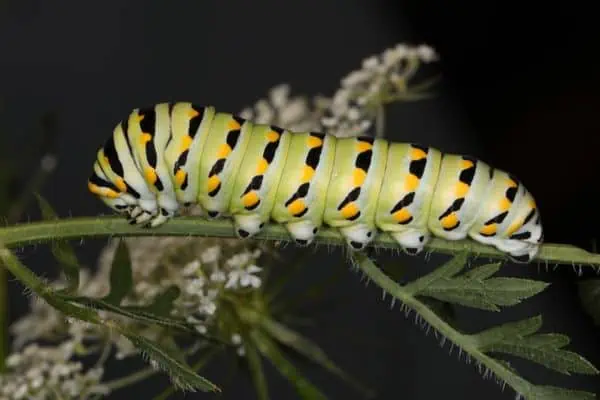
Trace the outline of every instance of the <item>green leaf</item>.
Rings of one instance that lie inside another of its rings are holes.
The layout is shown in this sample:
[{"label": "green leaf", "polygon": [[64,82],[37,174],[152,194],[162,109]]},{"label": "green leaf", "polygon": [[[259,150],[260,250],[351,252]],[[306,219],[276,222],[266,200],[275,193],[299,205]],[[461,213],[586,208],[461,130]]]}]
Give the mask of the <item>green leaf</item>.
[{"label": "green leaf", "polygon": [[579,293],[580,300],[585,311],[592,317],[595,324],[600,326],[600,279],[591,279],[587,280],[580,281],[578,285]]},{"label": "green leaf", "polygon": [[532,280],[516,278],[505,278],[501,277],[486,279],[485,281],[469,279],[462,277],[455,278],[443,278],[431,283],[429,287],[423,290],[420,294],[460,305],[492,311],[500,311],[499,306],[512,306],[520,303],[522,300],[533,296],[544,290],[550,284]]},{"label": "green leaf", "polygon": [[262,355],[270,361],[274,366],[295,388],[300,398],[310,400],[323,400],[327,398],[319,389],[302,376],[293,364],[285,358],[277,344],[266,335],[257,330],[253,330],[250,337]]},{"label": "green leaf", "polygon": [[489,278],[499,270],[501,263],[488,264],[472,269],[459,276],[456,275],[462,271],[467,259],[467,253],[463,252],[452,259],[443,266],[405,286],[408,291],[413,295],[427,296],[442,301],[490,311],[499,311],[501,306],[512,306],[518,304],[524,299],[531,297],[544,290],[550,284],[543,282],[518,278],[503,277]]},{"label": "green leaf", "polygon": [[552,333],[536,334],[542,324],[541,315],[524,320],[510,323],[492,328],[472,336],[480,350],[486,353],[504,353],[527,359],[564,374],[568,375],[572,373],[589,374],[597,374],[598,370],[588,361],[576,353],[561,349],[569,344],[569,339],[566,335]]},{"label": "green leaf", "polygon": [[245,337],[244,342],[244,347],[249,370],[254,384],[258,400],[270,400],[267,381],[265,376],[261,357],[257,347],[249,337]]},{"label": "green leaf", "polygon": [[153,301],[150,305],[143,307],[127,307],[131,310],[136,310],[143,311],[159,316],[170,316],[173,308],[173,304],[180,295],[180,290],[177,286],[173,285],[166,289],[161,293],[155,297]]},{"label": "green leaf", "polygon": [[125,296],[130,293],[133,286],[133,276],[130,255],[125,241],[121,240],[116,250],[111,267],[110,278],[110,292],[103,298],[103,302],[119,305]]},{"label": "green leaf", "polygon": [[[57,239],[51,242],[51,250],[54,256],[60,265],[68,283],[67,292],[73,292],[77,290],[79,286],[79,277],[80,265],[78,261],[74,250],[67,241]],[[58,221],[59,217],[47,201],[40,195],[36,193],[36,195],[43,219],[49,221]]]},{"label": "green leaf", "polygon": [[180,354],[174,353],[169,349],[149,340],[144,337],[120,328],[120,332],[129,339],[132,343],[144,356],[148,358],[153,366],[157,367],[168,374],[175,385],[184,389],[192,391],[199,390],[206,392],[220,392],[220,389],[214,384],[205,378],[199,375],[182,359]]},{"label": "green leaf", "polygon": [[97,299],[80,296],[76,297],[63,296],[63,300],[77,303],[89,308],[108,311],[121,315],[141,323],[155,325],[197,335],[201,335],[193,327],[184,320],[180,318],[175,318],[170,316],[154,314],[140,307],[134,307],[118,306],[107,302],[102,299]]},{"label": "green leaf", "polygon": [[465,266],[468,256],[468,252],[463,251],[455,256],[450,260],[430,273],[403,286],[405,291],[412,295],[416,295],[428,288],[431,284],[440,279],[453,276],[460,272]]},{"label": "green leaf", "polygon": [[497,263],[492,263],[479,266],[468,271],[464,274],[465,278],[469,279],[478,280],[483,280],[488,278],[498,272],[502,264],[501,262],[495,262]]},{"label": "green leaf", "polygon": [[317,345],[303,336],[282,324],[264,315],[260,321],[261,327],[271,336],[282,344],[289,347],[305,357],[329,371],[354,387],[368,397],[371,397],[373,394],[372,390],[364,387],[357,382],[358,381],[347,374],[332,361],[329,358],[325,352]]},{"label": "green leaf", "polygon": [[597,398],[593,393],[550,386],[533,386],[532,384],[531,390],[525,393],[522,393],[525,399],[530,400],[592,400]]}]

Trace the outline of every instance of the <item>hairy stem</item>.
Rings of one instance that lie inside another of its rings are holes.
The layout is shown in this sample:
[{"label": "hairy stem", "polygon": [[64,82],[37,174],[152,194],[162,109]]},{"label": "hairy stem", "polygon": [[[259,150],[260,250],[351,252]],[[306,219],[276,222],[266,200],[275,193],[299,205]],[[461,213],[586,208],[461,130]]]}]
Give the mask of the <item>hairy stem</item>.
[{"label": "hairy stem", "polygon": [[[76,239],[90,237],[123,236],[192,236],[235,237],[233,223],[230,219],[208,220],[198,217],[178,217],[159,227],[150,229],[129,225],[124,218],[117,216],[109,217],[89,217],[69,218],[60,220],[26,223],[0,228],[0,243],[8,247],[18,247],[22,245],[48,242],[57,239]],[[542,245],[535,261],[550,264],[560,264],[600,266],[600,254],[592,253],[571,245],[546,243]],[[455,254],[466,250],[475,255],[495,259],[506,259],[505,255],[494,248],[471,240],[451,241],[435,238],[425,247],[428,251],[447,254]],[[282,241],[290,240],[290,236],[282,225],[267,224],[254,239]],[[322,228],[316,237],[315,244],[344,245],[345,241],[337,230],[329,228]],[[389,235],[382,233],[373,242],[373,247],[382,248],[399,249],[398,244]]]}]

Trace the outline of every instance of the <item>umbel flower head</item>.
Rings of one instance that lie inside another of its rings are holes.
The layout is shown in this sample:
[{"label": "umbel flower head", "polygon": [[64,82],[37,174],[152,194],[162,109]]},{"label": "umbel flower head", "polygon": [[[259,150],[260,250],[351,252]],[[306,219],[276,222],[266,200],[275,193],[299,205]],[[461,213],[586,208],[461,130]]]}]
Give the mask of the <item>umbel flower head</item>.
[{"label": "umbel flower head", "polygon": [[89,369],[85,372],[81,362],[72,360],[75,344],[71,341],[67,341],[57,346],[43,347],[36,344],[29,344],[22,352],[11,355],[6,361],[8,372],[0,376],[0,400],[43,400],[55,398],[60,399],[91,399],[100,394],[105,394],[109,391],[100,383],[103,373],[103,367]]}]

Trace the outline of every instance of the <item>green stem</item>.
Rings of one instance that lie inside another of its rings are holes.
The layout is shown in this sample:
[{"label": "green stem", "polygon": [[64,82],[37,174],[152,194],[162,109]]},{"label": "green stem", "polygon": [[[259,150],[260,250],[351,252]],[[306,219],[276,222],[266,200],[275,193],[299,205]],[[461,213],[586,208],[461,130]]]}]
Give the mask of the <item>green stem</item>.
[{"label": "green stem", "polygon": [[[117,216],[111,217],[86,217],[18,224],[0,229],[0,242],[8,247],[18,247],[23,245],[47,242],[57,239],[72,239],[88,237],[127,236],[188,236],[236,237],[231,219],[209,220],[198,217],[178,217],[159,227],[150,229],[129,225],[124,218]],[[594,254],[572,245],[546,243],[541,246],[536,261],[554,264],[587,265],[600,266],[600,254]],[[425,248],[431,252],[447,254],[455,254],[465,250],[478,256],[494,259],[506,259],[506,255],[490,246],[484,245],[471,240],[450,241],[433,238]],[[254,239],[282,241],[290,240],[290,236],[282,225],[268,224]],[[330,228],[322,228],[315,238],[315,244],[345,245],[345,241],[337,230]],[[382,233],[374,240],[373,245],[377,248],[399,249],[398,244],[388,234]]]},{"label": "green stem", "polygon": [[112,392],[116,391],[120,389],[134,384],[138,382],[142,381],[159,372],[157,369],[151,368],[146,368],[141,370],[127,376],[104,383],[110,390]]},{"label": "green stem", "polygon": [[501,363],[482,352],[477,346],[470,336],[461,333],[455,329],[424,304],[382,272],[379,268],[364,255],[359,255],[355,259],[358,266],[369,278],[389,294],[402,302],[406,306],[412,309],[432,327],[449,340],[459,346],[471,356],[485,366],[500,379],[510,386],[518,393],[524,393],[529,392],[531,385],[528,381],[516,375]]}]

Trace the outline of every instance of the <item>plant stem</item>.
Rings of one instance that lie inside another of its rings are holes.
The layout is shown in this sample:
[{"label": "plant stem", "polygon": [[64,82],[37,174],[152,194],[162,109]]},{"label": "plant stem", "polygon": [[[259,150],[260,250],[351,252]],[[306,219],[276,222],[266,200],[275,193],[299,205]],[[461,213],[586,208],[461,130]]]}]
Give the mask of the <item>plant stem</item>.
[{"label": "plant stem", "polygon": [[[47,242],[57,239],[71,239],[89,237],[124,236],[189,236],[236,237],[231,219],[209,220],[198,217],[178,217],[159,227],[150,229],[129,225],[124,218],[117,216],[111,217],[90,217],[68,218],[60,220],[26,223],[0,228],[0,243],[8,247],[18,247],[23,245]],[[571,245],[546,243],[542,245],[535,261],[551,264],[560,264],[600,266],[600,254],[595,254]],[[428,251],[447,254],[455,254],[465,250],[475,255],[495,259],[506,259],[506,255],[492,247],[468,239],[457,241],[449,241],[433,237],[426,247]],[[285,241],[291,240],[283,225],[267,224],[254,239]],[[337,230],[323,227],[314,239],[316,244],[345,245],[345,240]],[[382,233],[372,242],[375,248],[399,249],[398,244],[388,234]]]},{"label": "plant stem", "polygon": [[110,390],[112,392],[116,391],[124,387],[132,385],[138,382],[142,381],[159,372],[157,369],[151,368],[146,368],[141,370],[127,376],[104,383]]}]

